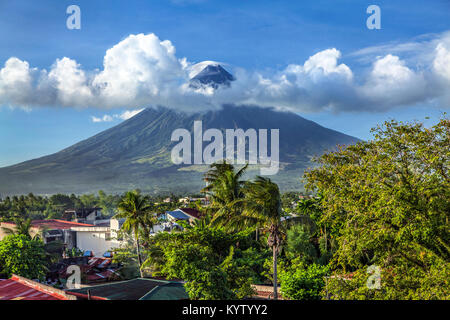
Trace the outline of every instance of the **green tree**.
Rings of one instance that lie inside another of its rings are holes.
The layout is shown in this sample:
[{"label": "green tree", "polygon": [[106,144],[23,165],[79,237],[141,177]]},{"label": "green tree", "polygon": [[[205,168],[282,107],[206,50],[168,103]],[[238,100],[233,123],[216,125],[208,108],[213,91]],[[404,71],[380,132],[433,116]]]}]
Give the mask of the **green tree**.
[{"label": "green tree", "polygon": [[7,234],[16,235],[24,235],[30,238],[31,240],[30,230],[31,232],[32,223],[31,219],[26,219],[26,220],[18,218],[13,219],[15,226],[11,228],[3,227],[2,226],[2,230]]},{"label": "green tree", "polygon": [[280,274],[281,290],[284,298],[296,300],[320,300],[322,295],[322,291],[325,285],[325,277],[328,273],[328,266],[322,266],[314,263],[309,265],[297,260],[285,270],[281,270]]},{"label": "green tree", "polygon": [[246,241],[248,234],[237,232],[229,233],[222,227],[215,226],[211,227],[206,223],[197,223],[181,232],[173,233],[161,233],[153,237],[149,255],[143,267],[152,267],[154,274],[163,275],[170,279],[182,279],[186,281],[185,287],[191,299],[236,299],[250,296],[254,293],[251,287],[252,271],[247,265],[241,264],[242,260],[236,259],[236,255],[241,255],[241,249],[247,247]]},{"label": "green tree", "polygon": [[[408,299],[449,298],[449,276],[450,240],[449,233],[450,195],[449,169],[450,165],[450,120],[442,119],[438,124],[428,129],[420,123],[405,124],[391,121],[374,129],[374,140],[360,143],[323,155],[318,161],[320,166],[306,173],[307,187],[320,193],[323,197],[321,204],[324,215],[323,220],[336,228],[337,249],[332,260],[336,272],[330,287],[335,290],[334,295],[343,298]],[[381,267],[381,289],[369,290],[366,285],[368,278],[367,267],[372,264]],[[350,271],[355,275],[349,280]]]},{"label": "green tree", "polygon": [[137,251],[138,263],[140,270],[141,277],[143,277],[142,268],[142,260],[140,246],[140,239],[141,229],[143,232],[144,236],[148,236],[155,220],[150,212],[151,208],[148,197],[142,195],[136,191],[128,191],[118,205],[118,209],[119,213],[115,216],[118,218],[124,218],[126,219],[122,226],[123,230],[133,233]]},{"label": "green tree", "polygon": [[232,165],[225,162],[212,164],[209,171],[205,175],[204,180],[209,184],[201,191],[210,197],[211,204],[208,209],[209,212],[213,212],[212,224],[223,225],[227,225],[228,230],[235,229],[240,226],[234,226],[229,222],[236,221],[230,218],[240,214],[242,211],[242,205],[237,201],[244,197],[242,189],[245,181],[241,180],[248,166],[248,164],[236,171],[233,165]]},{"label": "green tree", "polygon": [[98,204],[98,200],[94,194],[84,194],[80,196],[80,200],[84,208],[92,208],[97,206]]},{"label": "green tree", "polygon": [[45,251],[43,242],[39,240],[34,240],[25,235],[16,235],[18,234],[6,236],[0,243],[0,273],[5,275],[9,278],[13,273],[27,278],[34,279],[44,280],[47,268],[47,256]]},{"label": "green tree", "polygon": [[306,263],[311,263],[316,262],[318,256],[316,248],[312,242],[312,234],[305,225],[300,224],[296,224],[287,230],[286,249],[288,257],[293,258],[298,257]]},{"label": "green tree", "polygon": [[267,245],[272,249],[273,261],[273,271],[274,299],[278,299],[278,294],[277,289],[278,285],[277,278],[277,258],[284,234],[281,219],[283,215],[281,207],[281,198],[278,186],[269,179],[258,176],[254,182],[247,182],[244,188],[244,197],[243,201],[244,207],[243,214],[232,219],[237,219],[244,225],[261,226],[262,230],[268,234],[267,241]]}]

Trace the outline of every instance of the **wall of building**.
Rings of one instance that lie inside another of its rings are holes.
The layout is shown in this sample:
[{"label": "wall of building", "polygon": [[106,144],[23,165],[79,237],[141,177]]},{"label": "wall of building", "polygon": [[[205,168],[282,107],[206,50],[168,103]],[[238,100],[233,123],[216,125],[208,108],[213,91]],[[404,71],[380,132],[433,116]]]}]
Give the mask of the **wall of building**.
[{"label": "wall of building", "polygon": [[95,256],[100,257],[107,251],[111,250],[112,248],[116,248],[120,246],[119,242],[107,239],[107,233],[103,232],[95,232],[81,231],[77,231],[76,240],[77,244],[77,248],[81,249],[81,250],[85,251],[89,250],[93,252]]}]

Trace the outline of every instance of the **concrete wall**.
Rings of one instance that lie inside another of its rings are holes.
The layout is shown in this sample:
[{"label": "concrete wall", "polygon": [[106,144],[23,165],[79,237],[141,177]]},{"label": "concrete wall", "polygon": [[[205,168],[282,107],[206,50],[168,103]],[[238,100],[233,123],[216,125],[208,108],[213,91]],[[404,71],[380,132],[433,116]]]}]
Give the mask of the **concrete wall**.
[{"label": "concrete wall", "polygon": [[107,251],[111,250],[112,248],[116,248],[120,246],[119,242],[106,239],[106,234],[108,233],[102,232],[78,231],[77,232],[76,240],[77,244],[77,248],[78,248],[84,251],[88,250],[92,251],[96,257],[101,257]]}]

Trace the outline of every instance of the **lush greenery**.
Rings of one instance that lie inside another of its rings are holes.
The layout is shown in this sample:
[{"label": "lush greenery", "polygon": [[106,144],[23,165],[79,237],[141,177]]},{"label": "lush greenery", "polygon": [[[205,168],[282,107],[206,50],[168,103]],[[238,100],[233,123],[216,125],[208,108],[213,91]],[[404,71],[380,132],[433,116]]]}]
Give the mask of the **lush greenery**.
[{"label": "lush greenery", "polygon": [[[323,155],[319,160],[320,166],[305,174],[309,188],[318,191],[322,196],[320,204],[323,214],[321,222],[328,225],[338,246],[331,259],[334,272],[328,290],[332,298],[341,299],[450,299],[450,289],[448,281],[450,274],[450,245],[449,230],[450,196],[449,168],[450,162],[450,122],[444,118],[434,127],[425,129],[421,123],[405,124],[392,121],[374,130],[375,139]],[[370,289],[366,284],[371,274],[366,271],[371,264],[381,268],[381,285],[379,289]]]},{"label": "lush greenery", "polygon": [[128,244],[115,251],[114,261],[122,265],[121,273],[124,278],[152,276],[183,280],[190,299],[243,299],[254,294],[252,284],[265,284],[274,286],[271,298],[278,299],[278,287],[284,299],[450,299],[450,238],[449,234],[450,194],[449,170],[450,164],[450,125],[446,118],[432,128],[426,128],[420,123],[407,124],[391,121],[373,130],[374,140],[340,148],[317,159],[317,166],[305,172],[304,177],[309,195],[292,192],[281,194],[277,184],[268,178],[258,177],[249,181],[244,179],[248,166],[237,168],[229,163],[214,163],[204,177],[207,186],[201,191],[211,200],[207,207],[198,202],[189,205],[200,210],[201,219],[178,223],[180,227],[168,232],[152,233],[153,226],[159,223],[161,214],[180,205],[176,196],[167,201],[162,197],[151,197],[136,190],[115,196],[105,194],[76,196],[55,195],[48,198],[31,195],[7,198],[0,204],[0,218],[15,222],[17,227],[8,231],[11,235],[0,242],[0,264],[2,272],[8,275],[12,272],[31,277],[42,277],[51,252],[57,255],[60,249],[43,247],[38,235],[32,238],[29,233],[32,219],[59,217],[65,208],[101,206],[106,215],[125,219],[119,236]]},{"label": "lush greenery", "polygon": [[280,275],[281,287],[281,292],[285,298],[300,300],[320,300],[322,297],[322,292],[325,285],[325,278],[328,274],[328,266],[324,266],[316,263],[308,264],[305,263],[300,260],[293,260],[291,265],[283,270]]},{"label": "lush greenery", "polygon": [[253,242],[247,232],[231,233],[226,232],[222,227],[210,227],[200,223],[188,228],[183,232],[178,232],[169,234],[161,233],[154,237],[146,265],[151,266],[155,274],[167,276],[168,278],[185,280],[187,291],[191,299],[234,299],[247,297],[252,294],[251,284],[255,271],[248,265],[244,263],[246,252]]},{"label": "lush greenery", "polygon": [[20,234],[6,236],[0,243],[0,274],[9,277],[13,274],[17,274],[26,278],[44,280],[48,264],[47,255],[42,241],[38,239],[32,239],[28,236]]},{"label": "lush greenery", "polygon": [[[27,195],[13,196],[8,196],[3,199],[0,198],[0,221],[10,221],[16,219],[24,220],[29,219],[35,220],[44,219],[57,219],[61,218],[65,210],[98,207],[102,209],[102,214],[106,217],[111,217],[118,213],[118,205],[126,194],[118,195],[107,194],[101,190],[96,194],[71,195],[59,194],[53,195],[49,197],[35,195],[31,193]],[[163,213],[167,210],[173,209],[177,207],[178,197],[172,194],[173,201],[166,203],[162,201],[167,197],[163,196],[148,197],[149,202],[153,205],[153,211],[159,213]],[[139,193],[139,190],[134,191]]]}]

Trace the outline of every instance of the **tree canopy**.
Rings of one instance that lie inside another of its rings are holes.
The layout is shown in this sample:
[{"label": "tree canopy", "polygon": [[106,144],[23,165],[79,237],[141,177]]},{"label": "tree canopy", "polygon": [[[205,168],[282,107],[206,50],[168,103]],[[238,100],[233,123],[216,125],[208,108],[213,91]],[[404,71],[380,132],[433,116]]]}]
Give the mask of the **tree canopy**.
[{"label": "tree canopy", "polygon": [[[449,170],[450,158],[450,121],[443,118],[439,123],[431,128],[426,128],[420,123],[405,124],[391,121],[374,129],[374,140],[360,143],[325,154],[318,160],[319,166],[306,173],[307,187],[321,194],[323,198],[321,202],[323,213],[322,221],[337,227],[336,238],[339,247],[332,258],[338,276],[333,279],[341,284],[335,286],[340,290],[339,298],[419,299],[430,298],[450,298],[448,281],[450,274],[449,260],[450,256],[449,238],[450,192]],[[369,264],[381,267],[381,289],[369,290],[365,284],[370,274],[366,272]]]},{"label": "tree canopy", "polygon": [[43,280],[45,276],[47,268],[47,260],[43,242],[39,240],[32,240],[29,236],[20,234],[6,236],[0,243],[0,274],[6,275],[8,279],[13,273],[27,278]]}]

